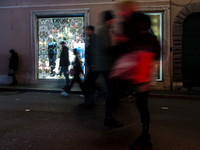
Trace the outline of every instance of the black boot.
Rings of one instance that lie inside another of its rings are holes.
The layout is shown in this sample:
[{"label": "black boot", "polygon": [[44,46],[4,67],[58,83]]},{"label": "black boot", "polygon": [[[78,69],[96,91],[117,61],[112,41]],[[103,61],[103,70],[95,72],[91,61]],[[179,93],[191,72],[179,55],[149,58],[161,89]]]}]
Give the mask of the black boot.
[{"label": "black boot", "polygon": [[152,149],[153,147],[152,143],[151,142],[151,135],[149,134],[140,134],[142,135],[137,138],[139,139],[137,139],[132,143],[131,144],[129,147],[131,150],[140,149]]}]

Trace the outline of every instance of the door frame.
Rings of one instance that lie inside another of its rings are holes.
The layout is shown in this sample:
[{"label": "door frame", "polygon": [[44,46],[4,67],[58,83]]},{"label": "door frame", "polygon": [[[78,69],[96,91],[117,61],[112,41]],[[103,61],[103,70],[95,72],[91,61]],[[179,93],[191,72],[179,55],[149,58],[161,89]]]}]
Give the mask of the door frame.
[{"label": "door frame", "polygon": [[182,48],[183,43],[182,39],[183,33],[183,24],[185,19],[190,15],[197,12],[200,12],[200,2],[196,2],[188,5],[180,10],[178,14],[176,16],[174,20],[173,29],[173,82],[172,87],[173,85],[173,90],[177,90],[181,88],[183,88],[183,82],[182,65],[182,54],[183,46]]},{"label": "door frame", "polygon": [[[46,10],[36,10],[30,11],[30,19],[31,37],[31,84],[33,84],[58,83],[58,80],[46,79],[39,79],[37,78],[38,68],[38,58],[37,33],[37,18],[41,16],[56,16],[63,15],[80,14],[84,14],[85,22],[85,29],[89,24],[89,8],[85,8],[83,9],[64,9]],[[63,84],[63,81],[59,80],[59,83]]]}]

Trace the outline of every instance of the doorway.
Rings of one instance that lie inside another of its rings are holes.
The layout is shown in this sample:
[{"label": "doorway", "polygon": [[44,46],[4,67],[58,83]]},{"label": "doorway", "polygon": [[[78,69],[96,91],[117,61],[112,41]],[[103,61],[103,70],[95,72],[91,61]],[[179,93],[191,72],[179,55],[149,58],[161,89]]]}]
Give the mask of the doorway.
[{"label": "doorway", "polygon": [[183,82],[183,86],[186,87],[200,87],[200,13],[196,13],[192,14],[186,18],[183,24],[183,40],[182,63],[182,68]]}]

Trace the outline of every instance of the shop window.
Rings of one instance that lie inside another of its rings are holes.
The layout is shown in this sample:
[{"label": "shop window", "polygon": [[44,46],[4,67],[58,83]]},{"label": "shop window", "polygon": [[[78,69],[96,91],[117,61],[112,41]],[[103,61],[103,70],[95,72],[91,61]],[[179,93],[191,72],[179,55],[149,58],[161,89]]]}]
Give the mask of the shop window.
[{"label": "shop window", "polygon": [[[85,72],[85,45],[84,24],[84,17],[79,15],[80,16],[60,17],[51,17],[45,18],[42,17],[38,18],[38,79],[61,79],[65,78],[63,74],[60,74],[60,68],[59,64],[60,60],[60,56],[62,48],[60,44],[61,41],[65,41],[66,45],[69,49],[69,58],[70,62],[69,69],[72,68],[72,61],[73,63],[75,57],[73,53],[74,47],[78,50],[82,67],[82,68]],[[72,75],[68,77],[72,78]]]},{"label": "shop window", "polygon": [[156,37],[160,44],[161,49],[160,54],[160,60],[159,60],[160,62],[157,67],[156,65],[155,67],[156,72],[155,75],[157,79],[157,81],[162,81],[162,73],[163,69],[162,71],[163,65],[163,41],[162,26],[162,13],[144,13],[149,16],[151,20],[151,29],[149,31]]}]

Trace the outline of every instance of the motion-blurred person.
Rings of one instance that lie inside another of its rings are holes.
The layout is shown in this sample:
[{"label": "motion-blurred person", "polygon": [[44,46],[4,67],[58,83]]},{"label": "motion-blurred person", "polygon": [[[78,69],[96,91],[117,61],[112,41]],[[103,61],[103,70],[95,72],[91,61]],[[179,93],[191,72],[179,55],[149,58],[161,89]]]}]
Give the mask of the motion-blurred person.
[{"label": "motion-blurred person", "polygon": [[113,30],[113,26],[115,22],[115,18],[113,14],[113,12],[108,10],[102,13],[103,21],[103,25],[101,29],[100,29],[98,33],[99,49],[99,68],[105,79],[107,91],[105,103],[105,111],[106,109],[105,116],[104,125],[106,126],[117,127],[121,127],[124,125],[120,122],[115,120],[112,115],[112,112],[115,106],[118,101],[116,95],[116,88],[117,86],[115,81],[109,78],[108,77],[111,69],[115,60],[116,56],[116,51],[114,46],[115,44]]},{"label": "motion-blurred person", "polygon": [[99,75],[99,69],[97,65],[98,61],[99,54],[98,53],[98,41],[97,36],[94,32],[94,27],[92,26],[87,26],[86,29],[86,34],[89,38],[88,46],[86,48],[86,62],[88,66],[88,70],[89,70],[84,82],[84,89],[85,99],[85,103],[79,105],[82,106],[87,106],[85,107],[91,106],[94,104],[95,94],[96,89],[95,82]]},{"label": "motion-blurred person", "polygon": [[66,84],[64,88],[64,91],[60,93],[62,94],[60,95],[67,96],[68,96],[68,92],[67,94],[66,89],[68,88],[69,84],[69,77],[67,73],[68,72],[69,60],[69,56],[68,49],[65,45],[65,42],[64,41],[60,43],[62,47],[62,51],[60,55],[60,63],[61,71],[60,69],[60,74],[61,76],[63,72],[66,79]]},{"label": "motion-blurred person", "polygon": [[[118,14],[122,16],[125,20],[123,24],[124,31],[124,35],[130,40],[127,43],[127,50],[130,51],[134,51],[151,52],[156,54],[156,59],[159,59],[160,55],[160,47],[159,43],[155,37],[147,30],[149,30],[151,26],[151,22],[149,17],[148,16],[141,13],[135,12],[136,4],[132,1],[125,1],[120,3],[119,8],[120,10]],[[153,146],[150,139],[149,128],[150,120],[150,116],[147,103],[148,95],[150,89],[150,85],[149,82],[146,82],[135,85],[133,85],[136,89],[136,104],[141,116],[142,124],[142,131],[141,136],[132,143],[131,144],[129,148],[133,149],[138,148],[144,148],[142,149],[152,148]]]},{"label": "motion-blurred person", "polygon": [[11,56],[9,60],[9,75],[12,76],[13,80],[13,82],[9,85],[17,85],[18,83],[16,77],[16,72],[18,68],[19,59],[17,54],[12,48],[9,52],[11,53]]},{"label": "motion-blurred person", "polygon": [[71,82],[68,88],[66,89],[65,89],[67,93],[69,93],[74,83],[74,82],[78,82],[83,93],[84,93],[83,90],[84,90],[83,88],[83,84],[80,78],[80,74],[84,74],[82,69],[81,66],[80,61],[78,57],[78,54],[77,49],[74,49],[75,61],[71,64],[73,64],[73,71],[74,71],[73,75],[74,77]]}]

